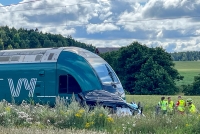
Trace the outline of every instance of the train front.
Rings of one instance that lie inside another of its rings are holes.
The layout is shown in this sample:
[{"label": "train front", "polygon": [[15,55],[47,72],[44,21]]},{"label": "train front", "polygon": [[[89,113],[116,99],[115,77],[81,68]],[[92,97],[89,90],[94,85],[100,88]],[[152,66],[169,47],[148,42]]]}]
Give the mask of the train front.
[{"label": "train front", "polygon": [[125,93],[122,85],[119,79],[114,71],[110,65],[103,59],[99,56],[89,51],[83,49],[82,51],[79,51],[79,54],[85,58],[89,63],[92,67],[98,76],[102,84],[103,89],[110,92],[115,94],[119,96],[125,100]]}]

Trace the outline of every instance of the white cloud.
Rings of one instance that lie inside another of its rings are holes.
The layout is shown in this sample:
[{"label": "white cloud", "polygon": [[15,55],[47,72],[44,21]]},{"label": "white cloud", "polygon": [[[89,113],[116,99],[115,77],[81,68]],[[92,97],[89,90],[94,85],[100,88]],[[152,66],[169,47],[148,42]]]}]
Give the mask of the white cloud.
[{"label": "white cloud", "polygon": [[195,35],[200,35],[200,29],[196,30],[195,31]]},{"label": "white cloud", "polygon": [[103,32],[107,31],[120,30],[120,28],[110,23],[103,23],[101,24],[88,24],[87,27],[87,31],[89,34],[94,33]]},{"label": "white cloud", "polygon": [[98,17],[102,20],[103,20],[110,16],[111,14],[112,16],[112,12],[108,11],[110,12],[107,12],[106,14],[102,14]]},{"label": "white cloud", "polygon": [[[119,47],[128,45],[135,41],[137,41],[142,44],[144,45],[144,44],[149,47],[161,47],[167,51],[170,52],[190,51],[195,51],[200,50],[200,40],[199,38],[195,38],[187,40],[180,40],[178,39],[174,40],[170,40],[166,39],[162,41],[148,40],[129,39],[123,40],[124,39],[110,40],[97,40],[89,39],[89,40],[85,38],[80,38],[77,40],[85,43],[88,44],[93,44],[98,47],[108,47],[108,44],[111,47]],[[111,44],[113,45],[110,45]]]},{"label": "white cloud", "polygon": [[63,30],[58,29],[55,27],[51,28],[53,27],[45,27],[47,28],[42,28],[42,30],[45,34],[45,32],[58,33],[66,37],[69,35],[73,35],[76,31],[76,29],[72,28],[68,28],[70,29],[66,28],[62,29]]},{"label": "white cloud", "polygon": [[[130,42],[137,41],[133,39],[123,40],[119,40],[121,39],[117,40],[97,40],[89,39],[89,40],[85,38],[80,38],[77,40],[88,44],[93,44],[98,47],[109,47],[107,46],[112,47],[116,47],[127,46],[125,45],[132,43]],[[110,45],[111,44],[113,45]]]},{"label": "white cloud", "polygon": [[[54,0],[37,1],[31,2],[28,0],[23,0],[21,4],[10,6],[1,7],[0,14],[0,25],[3,26],[7,25],[11,27],[19,28],[24,27],[24,28],[33,29],[37,28],[41,31],[46,32],[50,32],[56,34],[62,34],[63,36],[72,35],[76,40],[80,40],[98,46],[124,46],[129,44],[134,41],[138,41],[151,47],[161,46],[168,51],[176,51],[199,50],[200,46],[200,42],[198,38],[200,35],[200,19],[199,15],[200,11],[200,0],[113,0],[72,0],[74,1],[64,0],[60,1]],[[30,3],[22,3],[24,2],[28,2]]]},{"label": "white cloud", "polygon": [[157,35],[158,39],[160,37],[163,37],[163,32],[161,31],[159,31]]}]

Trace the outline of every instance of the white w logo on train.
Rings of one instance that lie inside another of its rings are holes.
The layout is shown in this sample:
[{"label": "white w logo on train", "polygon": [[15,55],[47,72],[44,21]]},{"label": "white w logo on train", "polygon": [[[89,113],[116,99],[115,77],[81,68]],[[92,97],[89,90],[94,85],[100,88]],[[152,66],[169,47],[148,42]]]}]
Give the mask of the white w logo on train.
[{"label": "white w logo on train", "polygon": [[8,82],[9,84],[12,97],[19,97],[21,89],[22,84],[24,83],[24,86],[26,90],[29,90],[29,95],[27,96],[32,97],[33,97],[34,92],[36,83],[37,82],[37,78],[31,78],[30,83],[27,82],[29,81],[25,78],[21,78],[19,79],[17,84],[16,89],[15,89],[13,81],[11,78],[8,78]]}]

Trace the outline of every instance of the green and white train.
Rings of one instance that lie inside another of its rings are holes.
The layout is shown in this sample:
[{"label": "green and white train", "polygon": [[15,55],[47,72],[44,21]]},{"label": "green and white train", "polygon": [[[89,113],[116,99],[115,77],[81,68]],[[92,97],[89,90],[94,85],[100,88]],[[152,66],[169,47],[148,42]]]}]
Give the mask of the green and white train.
[{"label": "green and white train", "polygon": [[10,103],[14,97],[15,102],[18,103],[22,102],[24,99],[28,101],[31,97],[35,102],[40,102],[45,103],[54,104],[57,96],[63,97],[68,99],[72,96],[73,92],[75,95],[81,92],[96,90],[106,90],[110,92],[118,95],[123,98],[125,98],[124,90],[119,79],[116,74],[107,62],[97,55],[87,50],[81,48],[75,47],[63,47],[59,48],[50,48],[28,49],[4,50],[0,50],[0,100],[4,99]]}]

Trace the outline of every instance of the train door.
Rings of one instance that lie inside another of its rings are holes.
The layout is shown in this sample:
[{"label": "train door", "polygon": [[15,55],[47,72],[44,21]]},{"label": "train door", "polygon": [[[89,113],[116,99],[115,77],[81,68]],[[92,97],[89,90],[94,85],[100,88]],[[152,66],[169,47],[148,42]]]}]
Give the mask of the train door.
[{"label": "train door", "polygon": [[39,70],[37,80],[35,87],[34,96],[34,100],[36,103],[40,103],[38,102],[42,103],[45,95],[45,71],[43,70]]},{"label": "train door", "polygon": [[70,99],[74,93],[74,95],[75,95],[81,92],[82,92],[81,88],[77,81],[76,80],[72,75],[68,74],[59,74],[58,77],[58,93],[60,97],[64,97],[65,99],[70,100]]}]

